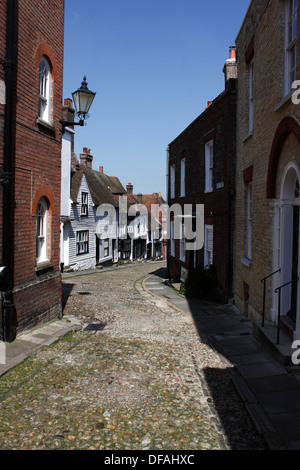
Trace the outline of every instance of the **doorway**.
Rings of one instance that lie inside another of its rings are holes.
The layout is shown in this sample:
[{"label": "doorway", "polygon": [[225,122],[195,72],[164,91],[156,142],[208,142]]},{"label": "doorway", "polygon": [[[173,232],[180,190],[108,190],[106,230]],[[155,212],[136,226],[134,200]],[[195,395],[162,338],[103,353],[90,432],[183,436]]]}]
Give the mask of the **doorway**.
[{"label": "doorway", "polygon": [[292,282],[291,289],[291,307],[288,313],[289,317],[296,321],[297,308],[298,292],[298,277],[299,255],[299,206],[293,206],[293,236],[292,259],[292,267],[291,278]]},{"label": "doorway", "polygon": [[279,239],[279,267],[281,268],[280,281],[280,285],[286,285],[282,289],[281,315],[286,315],[296,323],[297,317],[297,306],[299,303],[299,298],[300,294],[299,289],[299,253],[300,245],[299,241],[300,229],[300,209],[299,186],[298,168],[293,164],[289,164],[286,169],[282,182],[280,204],[279,230],[280,234]]}]

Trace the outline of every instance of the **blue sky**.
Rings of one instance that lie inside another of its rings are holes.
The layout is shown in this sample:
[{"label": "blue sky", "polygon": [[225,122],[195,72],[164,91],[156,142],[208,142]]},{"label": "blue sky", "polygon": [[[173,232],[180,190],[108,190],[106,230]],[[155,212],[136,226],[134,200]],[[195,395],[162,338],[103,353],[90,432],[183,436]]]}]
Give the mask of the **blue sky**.
[{"label": "blue sky", "polygon": [[64,98],[70,98],[86,74],[89,88],[97,93],[86,127],[76,127],[75,152],[78,157],[84,146],[92,150],[94,170],[103,165],[105,174],[118,177],[124,186],[130,181],[134,186],[134,193],[149,194],[160,191],[165,198],[166,192],[166,148],[205,108],[208,100],[213,100],[224,88],[223,66],[229,55],[229,48],[234,43],[251,0],[217,0],[209,2],[201,0],[84,0],[65,0]]}]

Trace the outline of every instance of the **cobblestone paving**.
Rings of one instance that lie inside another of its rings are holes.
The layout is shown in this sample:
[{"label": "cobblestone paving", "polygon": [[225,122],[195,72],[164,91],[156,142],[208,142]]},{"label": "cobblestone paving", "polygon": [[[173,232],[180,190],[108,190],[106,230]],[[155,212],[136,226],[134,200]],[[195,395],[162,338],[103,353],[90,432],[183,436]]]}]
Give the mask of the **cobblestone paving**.
[{"label": "cobblestone paving", "polygon": [[[83,327],[81,331],[70,334],[50,347],[45,348],[0,378],[0,449],[43,449],[170,450],[227,449],[238,450],[265,449],[231,381],[228,366],[210,346],[200,339],[191,319],[142,290],[140,279],[164,265],[160,263],[142,263],[137,266],[66,279],[63,284],[65,308],[64,314],[79,317]],[[90,324],[105,325],[102,330],[84,329]]]}]

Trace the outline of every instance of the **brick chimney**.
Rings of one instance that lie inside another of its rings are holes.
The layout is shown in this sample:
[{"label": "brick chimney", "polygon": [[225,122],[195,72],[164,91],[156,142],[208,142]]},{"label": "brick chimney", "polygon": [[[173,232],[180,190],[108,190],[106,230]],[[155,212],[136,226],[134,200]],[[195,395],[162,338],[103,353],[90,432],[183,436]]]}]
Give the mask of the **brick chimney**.
[{"label": "brick chimney", "polygon": [[99,166],[99,173],[103,174],[103,166]]},{"label": "brick chimney", "polygon": [[237,70],[236,51],[235,46],[231,46],[229,49],[229,59],[226,60],[223,71],[225,75],[225,87],[226,89],[229,85],[229,80],[233,79],[237,79]]},{"label": "brick chimney", "polygon": [[[65,121],[70,122],[74,122],[75,110],[73,107],[73,104],[72,99],[68,98],[64,100],[64,104],[62,110],[62,120]],[[71,152],[74,153],[74,134],[71,134]],[[68,126],[72,129],[74,129],[74,126]]]},{"label": "brick chimney", "polygon": [[130,183],[128,183],[126,187],[127,194],[128,194],[132,195],[133,193],[133,185]]},{"label": "brick chimney", "polygon": [[68,98],[66,99],[64,99],[63,112],[63,120],[66,121],[74,121],[75,110],[73,107],[72,99]]},{"label": "brick chimney", "polygon": [[92,169],[92,165],[93,157],[90,153],[90,149],[86,148],[83,148],[83,153],[80,154],[80,160],[81,164],[85,166],[90,169]]}]

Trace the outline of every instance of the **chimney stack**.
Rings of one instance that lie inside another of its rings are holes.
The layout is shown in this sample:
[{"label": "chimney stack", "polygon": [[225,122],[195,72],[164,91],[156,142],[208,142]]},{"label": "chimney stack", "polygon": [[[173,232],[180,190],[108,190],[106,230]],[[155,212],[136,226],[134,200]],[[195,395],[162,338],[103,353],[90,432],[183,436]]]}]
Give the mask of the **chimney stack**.
[{"label": "chimney stack", "polygon": [[80,160],[81,164],[85,166],[90,169],[92,169],[92,165],[93,157],[90,153],[90,149],[86,148],[83,148],[83,153],[80,154]]},{"label": "chimney stack", "polygon": [[103,174],[103,166],[99,166],[99,173]]},{"label": "chimney stack", "polygon": [[230,46],[229,51],[229,59],[226,60],[223,71],[225,75],[225,88],[228,88],[228,84],[229,80],[233,79],[237,79],[237,70],[236,51],[235,46]]},{"label": "chimney stack", "polygon": [[128,194],[132,195],[133,193],[133,185],[131,183],[127,183],[129,184],[126,186],[127,195]]}]

